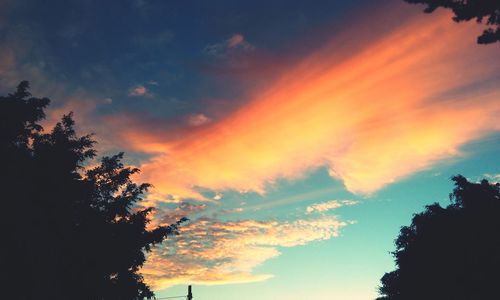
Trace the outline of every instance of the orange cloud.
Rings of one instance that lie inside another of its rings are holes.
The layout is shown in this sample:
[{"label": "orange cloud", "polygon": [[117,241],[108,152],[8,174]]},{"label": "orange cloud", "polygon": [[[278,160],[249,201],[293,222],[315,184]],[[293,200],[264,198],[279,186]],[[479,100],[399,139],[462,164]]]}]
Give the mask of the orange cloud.
[{"label": "orange cloud", "polygon": [[[500,68],[497,46],[483,47],[464,37],[473,37],[477,30],[474,24],[453,24],[445,14],[409,16],[403,24],[394,24],[394,30],[376,30],[377,18],[390,22],[387,15],[371,18],[371,23],[359,26],[370,26],[374,38],[358,41],[359,45],[343,46],[344,38],[334,38],[327,44],[285,71],[278,81],[270,83],[266,89],[253,91],[250,102],[224,119],[172,140],[163,139],[158,134],[152,148],[151,137],[143,139],[140,131],[131,130],[125,135],[136,150],[157,154],[142,166],[142,179],[155,184],[158,199],[165,196],[202,198],[192,188],[198,186],[217,190],[226,189],[264,191],[266,185],[278,178],[297,179],[316,167],[327,166],[332,176],[342,179],[348,189],[356,193],[371,193],[392,182],[427,168],[444,159],[455,157],[460,154],[460,146],[499,129],[500,91],[498,84],[480,85],[494,79]],[[355,37],[355,28],[344,37]]]}]

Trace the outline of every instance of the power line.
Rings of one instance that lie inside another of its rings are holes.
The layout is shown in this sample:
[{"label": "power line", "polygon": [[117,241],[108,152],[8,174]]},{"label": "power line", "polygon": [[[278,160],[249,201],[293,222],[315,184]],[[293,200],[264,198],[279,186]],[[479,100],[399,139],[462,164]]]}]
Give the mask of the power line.
[{"label": "power line", "polygon": [[170,296],[172,297],[168,297],[154,298],[158,300],[162,299],[166,299],[181,298],[186,298],[186,296]]}]

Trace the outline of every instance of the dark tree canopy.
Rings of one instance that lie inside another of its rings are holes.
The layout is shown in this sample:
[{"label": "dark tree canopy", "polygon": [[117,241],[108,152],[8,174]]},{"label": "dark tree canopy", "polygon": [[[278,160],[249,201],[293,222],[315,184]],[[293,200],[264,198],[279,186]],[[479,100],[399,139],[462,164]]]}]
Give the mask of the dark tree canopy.
[{"label": "dark tree canopy", "polygon": [[177,227],[184,219],[175,224],[148,229],[148,215],[153,209],[140,206],[141,196],[148,188],[149,184],[136,184],[130,178],[138,169],[126,167],[120,162],[124,154],[103,158],[99,166],[89,169],[83,169],[83,162],[96,156],[91,135],[76,136],[72,114],[65,115],[50,133],[44,133],[38,122],[45,117],[44,110],[49,103],[48,99],[31,97],[28,82],[22,81],[16,92],[0,99],[0,165],[2,169],[0,181],[2,210],[1,224],[2,232],[2,277],[7,279],[3,283],[4,288],[0,294],[2,299],[104,299],[140,299],[154,297],[152,292],[138,272],[145,261],[145,252],[150,251],[152,246],[162,242],[169,234],[176,233]]},{"label": "dark tree canopy", "polygon": [[386,274],[381,278],[380,300],[447,299],[459,300],[486,299],[497,299],[500,263],[500,183],[492,184],[485,180],[475,184],[460,175],[453,178],[456,186],[450,196],[452,203],[445,208],[436,203],[426,207],[425,211],[414,215],[411,225],[402,227],[399,236],[396,240],[396,249],[393,253],[397,269]]},{"label": "dark tree canopy", "polygon": [[409,3],[417,3],[426,5],[424,12],[431,13],[439,7],[448,8],[452,10],[454,14],[453,20],[457,22],[464,21],[469,21],[474,19],[481,24],[484,20],[486,24],[491,26],[483,31],[483,33],[478,37],[477,42],[480,44],[486,44],[498,42],[500,41],[500,0],[403,0]]}]

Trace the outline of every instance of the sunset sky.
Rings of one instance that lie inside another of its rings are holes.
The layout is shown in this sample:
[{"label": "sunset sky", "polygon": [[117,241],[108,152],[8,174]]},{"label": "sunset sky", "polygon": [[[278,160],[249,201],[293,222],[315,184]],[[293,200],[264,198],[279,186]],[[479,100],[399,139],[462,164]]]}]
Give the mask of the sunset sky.
[{"label": "sunset sky", "polygon": [[459,173],[474,181],[484,178],[500,181],[500,44],[478,45],[475,40],[485,27],[474,23],[454,23],[449,12],[422,13],[423,7],[397,0],[373,1],[173,1],[145,0],[101,1],[36,1],[0,0],[0,94],[12,92],[20,80],[30,80],[33,95],[52,99],[44,125],[48,129],[66,112],[74,111],[79,134],[94,132],[100,156],[125,151],[127,163],[143,170],[135,180],[154,184],[143,205],[156,207],[153,224],[169,224],[186,215],[190,220],[180,231],[151,253],[142,273],[159,297],[184,295],[190,283],[196,300],[302,299],[357,300],[376,298],[380,276],[394,268],[391,252],[400,227],[410,223],[411,216],[433,202],[449,203],[450,177]]}]

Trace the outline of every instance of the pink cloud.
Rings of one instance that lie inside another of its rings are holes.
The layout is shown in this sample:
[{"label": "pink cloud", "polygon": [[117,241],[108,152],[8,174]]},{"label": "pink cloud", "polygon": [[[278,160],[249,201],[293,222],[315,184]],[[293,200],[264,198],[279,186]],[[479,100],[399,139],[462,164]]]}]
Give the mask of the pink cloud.
[{"label": "pink cloud", "polygon": [[187,121],[189,125],[194,126],[200,126],[208,123],[211,122],[211,119],[205,115],[203,114],[195,114],[189,116]]},{"label": "pink cloud", "polygon": [[148,91],[146,87],[142,85],[138,85],[134,87],[129,91],[128,95],[132,97],[137,97],[149,95]]},{"label": "pink cloud", "polygon": [[227,44],[229,48],[233,48],[239,46],[237,45],[242,45],[245,41],[244,36],[240,34],[235,34],[227,40]]}]

